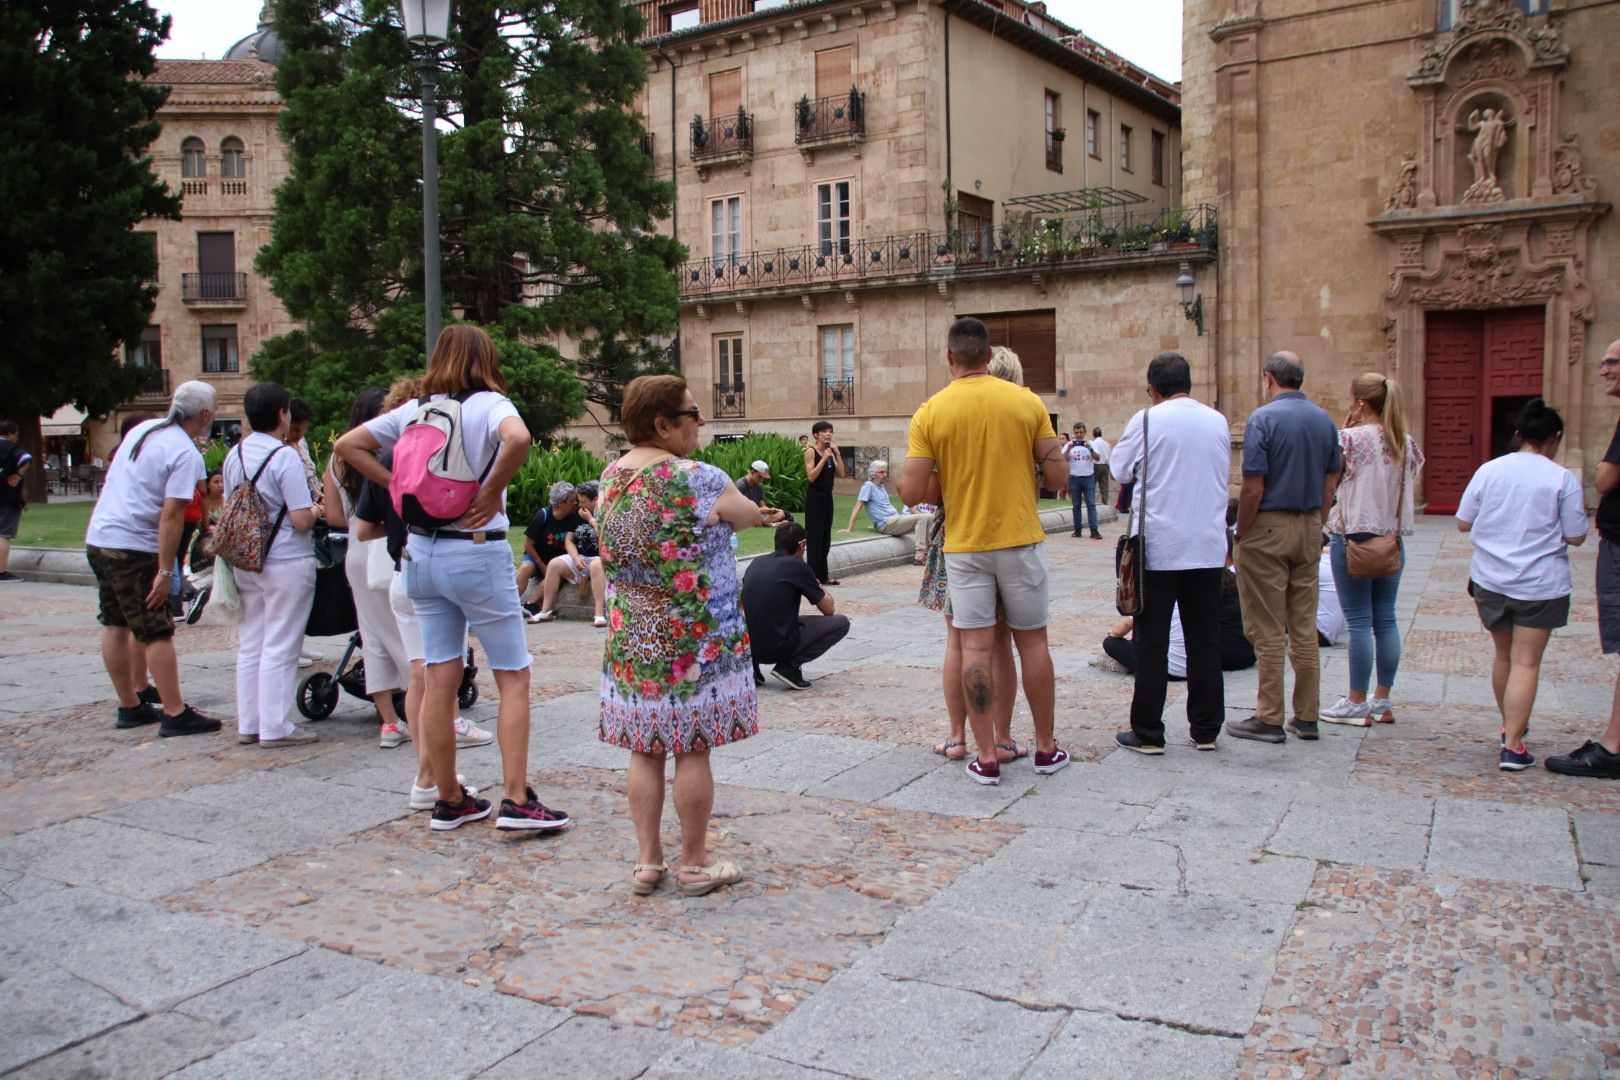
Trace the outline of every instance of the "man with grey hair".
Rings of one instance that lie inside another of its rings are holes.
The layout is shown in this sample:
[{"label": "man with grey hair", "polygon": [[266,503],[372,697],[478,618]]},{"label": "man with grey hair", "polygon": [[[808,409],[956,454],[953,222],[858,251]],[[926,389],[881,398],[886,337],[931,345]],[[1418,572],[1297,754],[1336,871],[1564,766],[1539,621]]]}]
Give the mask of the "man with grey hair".
[{"label": "man with grey hair", "polygon": [[1322,531],[1342,469],[1337,426],[1327,412],[1303,396],[1304,366],[1296,354],[1280,350],[1265,361],[1263,376],[1267,404],[1252,413],[1244,429],[1243,478],[1235,531],[1238,583],[1245,633],[1254,648],[1260,672],[1256,716],[1227,724],[1228,735],[1270,743],[1284,743],[1284,648],[1294,671],[1293,716],[1288,726],[1299,739],[1318,739],[1319,695],[1319,649],[1315,624]]},{"label": "man with grey hair", "polygon": [[[520,600],[527,594],[531,583],[537,576],[543,579],[547,568],[552,560],[566,555],[565,538],[585,522],[579,511],[580,503],[575,485],[566,481],[556,481],[549,490],[549,503],[534,514],[525,530],[524,554],[515,578]],[[523,604],[530,622],[535,622],[543,607],[540,602]]]},{"label": "man with grey hair", "polygon": [[[141,423],[129,431],[114,454],[86,536],[86,555],[98,583],[102,658],[118,696],[116,727],[126,729],[159,721],[159,736],[167,737],[218,732],[221,722],[198,712],[183,701],[169,603],[171,578],[183,528],[184,514],[207,470],[196,443],[209,429],[214,414],[215,390],[207,382],[187,381],[176,389],[167,417]],[[161,706],[142,694],[150,670]]]},{"label": "man with grey hair", "polygon": [[932,513],[900,513],[893,507],[886,485],[889,472],[888,462],[879,458],[868,465],[868,478],[861,488],[844,533],[851,533],[860,511],[864,507],[876,531],[887,536],[903,536],[909,532],[913,534],[914,546],[914,563],[921,565],[925,562],[929,532],[934,519]]}]

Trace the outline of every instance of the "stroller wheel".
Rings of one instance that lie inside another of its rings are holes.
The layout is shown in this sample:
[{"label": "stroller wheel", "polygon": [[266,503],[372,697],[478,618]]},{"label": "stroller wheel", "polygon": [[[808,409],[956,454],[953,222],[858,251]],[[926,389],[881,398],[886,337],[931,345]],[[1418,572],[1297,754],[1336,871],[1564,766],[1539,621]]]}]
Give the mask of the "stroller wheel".
[{"label": "stroller wheel", "polygon": [[311,721],[323,720],[332,714],[338,701],[339,686],[329,673],[315,672],[304,678],[299,684],[296,695],[296,703],[300,713]]},{"label": "stroller wheel", "polygon": [[464,710],[472,707],[479,700],[479,689],[475,681],[470,675],[464,680],[458,691],[457,700],[460,708]]}]

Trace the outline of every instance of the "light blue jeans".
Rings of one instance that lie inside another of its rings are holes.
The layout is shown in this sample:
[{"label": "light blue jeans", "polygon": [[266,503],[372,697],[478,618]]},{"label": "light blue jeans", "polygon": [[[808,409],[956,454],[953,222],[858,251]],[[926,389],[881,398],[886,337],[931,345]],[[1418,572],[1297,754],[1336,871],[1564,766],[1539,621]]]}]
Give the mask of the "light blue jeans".
[{"label": "light blue jeans", "polygon": [[1351,578],[1346,567],[1346,537],[1335,533],[1331,539],[1331,566],[1340,604],[1346,620],[1349,642],[1349,690],[1367,694],[1376,659],[1377,685],[1392,688],[1399,667],[1402,645],[1395,615],[1395,607],[1404,566],[1404,550],[1402,554],[1402,569],[1387,577],[1370,579]]},{"label": "light blue jeans", "polygon": [[468,629],[477,635],[493,671],[518,671],[530,667],[531,660],[514,578],[513,552],[504,538],[479,545],[464,539],[433,538],[412,534],[407,539],[408,560],[402,563],[403,590],[413,603],[421,632],[425,662],[431,665],[463,659]]}]

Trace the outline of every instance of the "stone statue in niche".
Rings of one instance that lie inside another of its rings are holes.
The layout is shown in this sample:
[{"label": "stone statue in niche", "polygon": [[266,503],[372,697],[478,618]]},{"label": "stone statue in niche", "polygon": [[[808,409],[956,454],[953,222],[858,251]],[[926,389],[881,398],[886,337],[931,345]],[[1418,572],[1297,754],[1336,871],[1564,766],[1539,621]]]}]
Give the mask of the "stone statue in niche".
[{"label": "stone statue in niche", "polygon": [[1395,189],[1386,197],[1385,210],[1411,209],[1417,207],[1418,189],[1418,165],[1415,157],[1409,154],[1403,157],[1397,176]]},{"label": "stone statue in niche", "polygon": [[1476,134],[1469,152],[1469,159],[1474,171],[1475,180],[1464,193],[1461,202],[1468,203],[1501,201],[1506,197],[1499,183],[1496,168],[1498,157],[1507,144],[1509,121],[1504,109],[1487,107],[1471,111],[1462,130]]}]

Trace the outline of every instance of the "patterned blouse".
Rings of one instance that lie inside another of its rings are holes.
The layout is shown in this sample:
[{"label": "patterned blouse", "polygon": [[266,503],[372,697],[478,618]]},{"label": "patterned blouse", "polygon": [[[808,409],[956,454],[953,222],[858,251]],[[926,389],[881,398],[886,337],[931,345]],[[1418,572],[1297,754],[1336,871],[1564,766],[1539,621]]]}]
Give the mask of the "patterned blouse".
[{"label": "patterned blouse", "polygon": [[1413,509],[1414,491],[1424,463],[1423,454],[1411,438],[1407,436],[1405,460],[1406,480],[1400,508],[1395,507],[1397,496],[1401,494],[1401,469],[1390,453],[1382,425],[1363,424],[1340,430],[1339,438],[1345,464],[1334,507],[1330,510],[1327,523],[1329,532],[1341,535],[1368,533],[1378,535],[1411,534],[1413,530]]},{"label": "patterned blouse", "polygon": [[638,469],[617,468],[604,472],[600,518],[600,553],[607,579],[608,632],[601,684],[600,739],[633,751],[652,753],[702,751],[758,733],[755,685],[748,637],[738,603],[739,586],[729,524],[704,525],[729,478],[714,466],[684,459],[665,459]]}]

